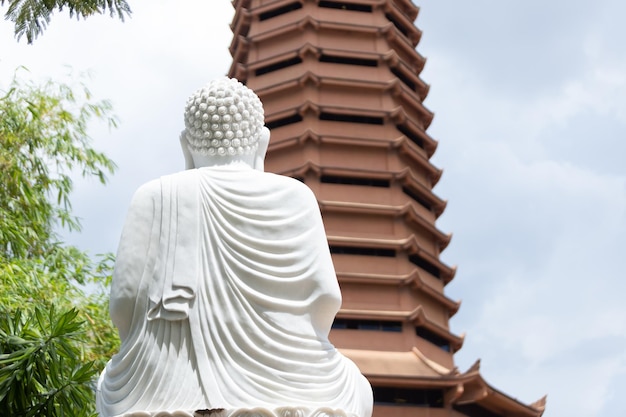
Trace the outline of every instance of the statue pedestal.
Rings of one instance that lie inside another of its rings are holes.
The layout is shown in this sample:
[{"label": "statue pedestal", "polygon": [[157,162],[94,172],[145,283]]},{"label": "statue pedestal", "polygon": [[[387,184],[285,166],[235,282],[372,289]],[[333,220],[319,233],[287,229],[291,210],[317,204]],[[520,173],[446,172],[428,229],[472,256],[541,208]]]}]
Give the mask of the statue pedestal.
[{"label": "statue pedestal", "polygon": [[342,410],[325,407],[314,409],[303,407],[280,407],[273,410],[266,408],[259,407],[257,408],[243,408],[227,410],[223,409],[210,409],[190,411],[181,410],[177,411],[157,411],[153,412],[137,411],[121,415],[116,417],[353,417]]}]

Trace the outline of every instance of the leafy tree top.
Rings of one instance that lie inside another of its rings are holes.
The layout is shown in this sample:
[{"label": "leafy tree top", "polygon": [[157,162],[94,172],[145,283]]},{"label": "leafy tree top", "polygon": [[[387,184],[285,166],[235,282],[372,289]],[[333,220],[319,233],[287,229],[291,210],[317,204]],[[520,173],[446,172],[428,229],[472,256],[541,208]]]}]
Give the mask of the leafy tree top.
[{"label": "leafy tree top", "polygon": [[65,9],[69,11],[70,17],[83,18],[97,14],[103,14],[108,12],[112,17],[117,17],[123,21],[126,16],[130,16],[131,10],[128,4],[125,0],[0,0],[0,6],[8,5],[8,9],[5,14],[5,19],[14,23],[15,27],[15,35],[18,40],[25,35],[28,43],[31,44],[47,27],[51,20],[52,16],[55,11],[61,12]]},{"label": "leafy tree top", "polygon": [[0,189],[0,257],[26,259],[45,255],[58,241],[55,231],[56,226],[67,227],[70,231],[81,228],[77,218],[71,214],[70,193],[72,189],[71,171],[78,171],[84,176],[95,176],[104,184],[106,172],[113,172],[115,165],[104,154],[93,149],[86,131],[88,121],[93,118],[105,119],[110,125],[115,125],[115,119],[109,115],[112,106],[106,101],[94,102],[88,89],[82,84],[75,90],[69,85],[50,82],[40,86],[14,79],[8,89],[0,92],[0,143],[0,168],[3,180]]}]

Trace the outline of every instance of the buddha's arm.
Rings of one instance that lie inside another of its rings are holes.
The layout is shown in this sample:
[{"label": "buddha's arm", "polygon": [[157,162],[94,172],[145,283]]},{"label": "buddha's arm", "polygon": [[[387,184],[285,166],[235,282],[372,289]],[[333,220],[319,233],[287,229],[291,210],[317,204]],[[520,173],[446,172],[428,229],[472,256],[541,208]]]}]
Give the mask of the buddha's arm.
[{"label": "buddha's arm", "polygon": [[316,197],[310,189],[299,182],[295,182],[299,193],[293,193],[304,206],[301,210],[306,213],[306,217],[311,230],[307,244],[310,246],[308,250],[310,255],[314,257],[315,275],[317,282],[317,292],[312,307],[312,323],[319,338],[326,338],[330,331],[333,320],[341,305],[341,293],[332,260],[323,222]]},{"label": "buddha's arm", "polygon": [[160,201],[160,187],[157,180],[144,185],[137,190],[132,200],[121,236],[112,282],[110,305],[110,313],[112,320],[117,327],[122,341],[126,338],[130,330],[137,301],[141,298],[146,300],[147,296],[141,292],[147,292],[149,277],[144,277],[147,266],[152,264],[150,248],[158,243],[158,227],[154,227],[157,220]]}]

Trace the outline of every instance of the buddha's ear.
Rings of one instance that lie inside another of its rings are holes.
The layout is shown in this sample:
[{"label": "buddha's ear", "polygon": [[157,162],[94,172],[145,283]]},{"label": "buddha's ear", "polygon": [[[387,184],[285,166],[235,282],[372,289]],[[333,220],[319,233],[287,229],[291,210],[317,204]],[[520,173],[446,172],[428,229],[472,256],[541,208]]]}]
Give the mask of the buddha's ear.
[{"label": "buddha's ear", "polygon": [[185,168],[186,170],[193,169],[195,168],[192,155],[188,147],[188,143],[186,137],[185,139],[186,129],[181,132],[180,138],[180,142],[184,157],[185,164]]},{"label": "buddha's ear", "polygon": [[264,161],[265,157],[268,147],[270,139],[270,132],[267,127],[263,126],[261,133],[258,140],[258,147],[255,155],[254,166],[255,170],[264,171]]}]

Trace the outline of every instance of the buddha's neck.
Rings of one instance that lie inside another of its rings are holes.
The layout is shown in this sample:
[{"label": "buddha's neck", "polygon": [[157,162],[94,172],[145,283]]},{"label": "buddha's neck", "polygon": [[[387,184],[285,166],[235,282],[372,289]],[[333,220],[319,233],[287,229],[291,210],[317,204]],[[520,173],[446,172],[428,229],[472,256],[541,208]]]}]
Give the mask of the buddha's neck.
[{"label": "buddha's neck", "polygon": [[207,156],[196,154],[192,154],[195,168],[211,167],[215,168],[234,169],[251,169],[253,165],[252,156],[247,155],[230,157],[231,156]]}]

